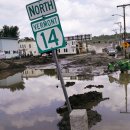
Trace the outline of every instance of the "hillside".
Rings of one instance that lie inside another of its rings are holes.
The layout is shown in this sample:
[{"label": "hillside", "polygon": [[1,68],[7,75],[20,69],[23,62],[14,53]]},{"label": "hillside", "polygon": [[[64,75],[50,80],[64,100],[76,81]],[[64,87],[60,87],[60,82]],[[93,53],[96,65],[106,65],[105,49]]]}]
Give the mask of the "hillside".
[{"label": "hillside", "polygon": [[[115,35],[104,35],[96,36],[92,37],[92,41],[90,42],[95,43],[110,43],[119,41],[121,38],[122,37],[118,34],[113,34]],[[127,39],[130,39],[130,33],[127,33]]]}]

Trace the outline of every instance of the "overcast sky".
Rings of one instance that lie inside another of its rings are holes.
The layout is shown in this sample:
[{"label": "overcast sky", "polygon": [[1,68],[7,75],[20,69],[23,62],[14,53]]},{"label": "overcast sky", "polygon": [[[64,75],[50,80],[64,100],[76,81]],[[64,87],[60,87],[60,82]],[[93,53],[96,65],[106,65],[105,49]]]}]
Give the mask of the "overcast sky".
[{"label": "overcast sky", "polygon": [[[118,29],[117,31],[119,34],[119,26],[116,24],[113,24],[117,22],[122,22],[122,26],[123,24],[123,18],[119,16],[112,16],[112,14],[118,14],[123,15],[123,8],[119,8],[115,7],[118,5],[125,4],[130,4],[130,0],[55,0],[56,2],[57,9],[57,13],[59,14],[63,31],[65,36],[75,35],[80,34],[92,34],[93,36],[97,35],[108,34],[114,34],[113,28],[114,29]],[[0,27],[1,29],[3,25],[9,25],[9,26],[13,25],[17,25],[20,29],[20,38],[27,37],[33,37],[33,35],[30,24],[30,19],[29,21],[28,15],[26,11],[26,5],[35,1],[37,0],[0,0]],[[130,13],[129,15],[130,10],[130,6],[129,6],[127,7],[126,8],[126,20],[127,32],[130,32]]]}]

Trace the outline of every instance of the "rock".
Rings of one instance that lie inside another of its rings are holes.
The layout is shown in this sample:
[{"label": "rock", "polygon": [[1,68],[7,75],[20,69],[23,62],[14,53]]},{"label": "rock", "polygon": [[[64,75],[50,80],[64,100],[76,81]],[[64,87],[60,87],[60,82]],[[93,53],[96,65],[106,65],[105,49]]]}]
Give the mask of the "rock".
[{"label": "rock", "polygon": [[66,82],[65,87],[69,87],[74,85],[76,83],[74,82]]},{"label": "rock", "polygon": [[98,88],[104,88],[104,86],[102,85],[88,85],[83,89],[95,87]]},{"label": "rock", "polygon": [[[110,99],[108,98],[102,98],[102,93],[94,91],[92,92],[90,92],[82,94],[74,95],[70,97],[69,98],[72,109],[85,109],[87,110],[88,118],[88,124],[89,128],[96,124],[96,123],[101,121],[101,115],[96,111],[90,110],[94,107],[92,106],[96,106],[102,101]],[[61,121],[58,124],[59,130],[70,130],[70,120],[68,110],[65,102],[65,105],[57,109],[57,113],[59,113],[62,117]]]}]

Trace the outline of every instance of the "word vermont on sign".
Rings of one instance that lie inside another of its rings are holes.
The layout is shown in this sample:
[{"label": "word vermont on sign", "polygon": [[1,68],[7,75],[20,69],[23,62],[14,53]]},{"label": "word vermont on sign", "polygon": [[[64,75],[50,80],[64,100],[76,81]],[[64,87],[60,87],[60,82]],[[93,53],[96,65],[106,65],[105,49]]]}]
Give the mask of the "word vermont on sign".
[{"label": "word vermont on sign", "polygon": [[50,16],[43,19],[38,20],[31,23],[31,25],[34,35],[37,45],[38,49],[39,52],[41,53],[56,49],[63,47],[67,46],[66,45],[66,44],[63,34],[62,29],[61,27],[59,18],[57,14]]},{"label": "word vermont on sign", "polygon": [[57,11],[56,8],[54,0],[40,0],[38,1],[37,1],[27,5],[26,7],[28,14],[30,20],[33,20],[41,17],[44,16],[54,13]]}]

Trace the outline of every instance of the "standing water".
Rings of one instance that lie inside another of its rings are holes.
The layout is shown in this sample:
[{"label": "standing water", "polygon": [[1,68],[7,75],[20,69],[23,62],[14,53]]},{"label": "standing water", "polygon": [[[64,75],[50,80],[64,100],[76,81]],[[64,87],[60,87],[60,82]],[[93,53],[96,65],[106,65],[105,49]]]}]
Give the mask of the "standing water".
[{"label": "standing water", "polygon": [[[65,101],[60,82],[57,78],[55,69],[48,69],[28,68],[22,73],[18,73],[12,76],[0,80],[0,130],[59,130],[57,125],[61,118],[56,112],[56,109],[64,104]],[[85,77],[80,77],[76,75],[76,71],[70,70],[64,71],[63,74],[65,82],[73,82],[73,86],[67,87],[67,91],[69,96],[87,93],[93,91],[101,92],[104,99],[105,98],[109,98],[109,100],[105,100],[101,102],[96,106],[91,109],[95,110],[101,117],[101,119],[88,129],[93,130],[129,130],[130,126],[130,101],[130,75],[126,73],[122,74],[119,72],[110,75],[96,76],[89,79]],[[105,87],[100,89],[94,87],[90,88],[86,88],[87,85],[102,85]]]}]

